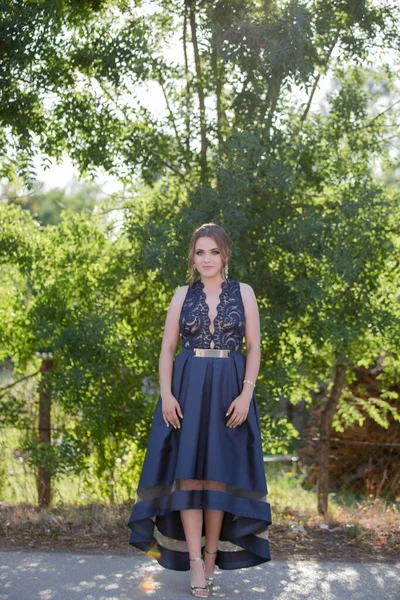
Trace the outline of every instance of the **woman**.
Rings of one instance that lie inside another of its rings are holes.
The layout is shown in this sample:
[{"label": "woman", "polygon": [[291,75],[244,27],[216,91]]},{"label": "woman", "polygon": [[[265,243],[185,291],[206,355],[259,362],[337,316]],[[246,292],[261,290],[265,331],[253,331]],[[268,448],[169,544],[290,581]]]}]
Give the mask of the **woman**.
[{"label": "woman", "polygon": [[[167,314],[159,362],[160,394],[153,419],[148,446],[138,487],[137,499],[129,521],[131,544],[151,554],[166,568],[177,570],[190,570],[190,593],[197,597],[208,597],[212,588],[215,564],[222,569],[235,569],[257,565],[270,560],[267,528],[271,523],[270,507],[266,499],[267,491],[255,394],[255,385],[260,363],[260,331],[258,305],[253,290],[249,285],[228,278],[228,264],[231,254],[229,237],[221,226],[212,223],[202,225],[192,235],[189,251],[189,284],[179,288],[173,296]],[[182,345],[182,351],[174,358],[180,333]],[[244,335],[246,342],[247,356],[240,351]],[[202,556],[203,535],[206,539]]]}]

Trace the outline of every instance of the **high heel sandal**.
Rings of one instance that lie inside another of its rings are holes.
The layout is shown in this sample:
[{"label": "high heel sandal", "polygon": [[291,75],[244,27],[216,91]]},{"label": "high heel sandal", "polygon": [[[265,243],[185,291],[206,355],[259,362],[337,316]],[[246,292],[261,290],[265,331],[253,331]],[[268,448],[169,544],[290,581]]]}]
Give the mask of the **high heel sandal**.
[{"label": "high heel sandal", "polygon": [[[213,585],[213,577],[206,577],[206,580],[208,585],[210,589],[210,591]],[[205,549],[207,548],[204,548],[204,552],[211,555],[219,553],[218,552],[218,550],[214,552],[210,552]]]},{"label": "high heel sandal", "polygon": [[[207,585],[203,587],[190,585],[190,594],[193,596],[200,598],[208,598],[210,595],[210,591],[208,583]],[[203,563],[203,570],[204,568],[204,561],[202,557],[197,557],[195,558],[189,558],[190,561],[202,561]],[[206,595],[198,595],[200,594],[195,592],[198,591],[206,591],[209,593]]]}]

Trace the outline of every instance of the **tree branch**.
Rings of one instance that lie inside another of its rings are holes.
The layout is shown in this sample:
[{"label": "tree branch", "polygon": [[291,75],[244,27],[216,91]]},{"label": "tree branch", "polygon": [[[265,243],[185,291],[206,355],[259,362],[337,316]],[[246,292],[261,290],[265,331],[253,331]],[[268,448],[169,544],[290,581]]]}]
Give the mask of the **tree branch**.
[{"label": "tree branch", "polygon": [[162,76],[162,75],[159,71],[159,83],[161,87],[170,117],[175,134],[176,139],[178,144],[181,149],[181,151],[184,155],[185,149],[182,144],[177,128],[176,121],[172,110],[169,101],[167,94]]},{"label": "tree branch", "polygon": [[393,107],[400,103],[400,100],[397,100],[397,101],[393,103],[387,108],[370,119],[368,123],[365,124],[355,128],[350,131],[358,131],[360,130],[369,128],[373,123],[383,115],[390,111]]},{"label": "tree branch", "polygon": [[129,297],[125,299],[121,302],[122,305],[126,305],[131,303],[137,300],[144,295],[147,290],[147,288],[144,288],[144,289],[133,296]]},{"label": "tree branch", "polygon": [[[121,107],[117,102],[112,94],[108,90],[101,81],[96,80],[100,86],[103,92],[114,104],[118,110],[120,110],[127,124],[131,122],[128,113],[127,115],[126,107]],[[182,174],[179,170],[168,163],[158,154],[153,150],[153,155],[157,158],[159,163],[175,173],[181,178],[183,182],[186,182],[186,178],[185,174]]]},{"label": "tree branch", "polygon": [[39,370],[31,374],[25,376],[18,380],[13,382],[2,388],[0,388],[0,397],[8,390],[13,387],[26,380],[37,375],[41,372],[40,368]]},{"label": "tree branch", "polygon": [[[313,87],[306,107],[301,117],[302,123],[306,118],[309,112],[313,98],[318,87],[319,82],[322,74],[321,70],[315,79]],[[327,55],[325,59],[325,64],[328,64],[331,57],[333,51],[338,41],[339,37],[339,32],[337,32],[335,37],[328,51]]]}]

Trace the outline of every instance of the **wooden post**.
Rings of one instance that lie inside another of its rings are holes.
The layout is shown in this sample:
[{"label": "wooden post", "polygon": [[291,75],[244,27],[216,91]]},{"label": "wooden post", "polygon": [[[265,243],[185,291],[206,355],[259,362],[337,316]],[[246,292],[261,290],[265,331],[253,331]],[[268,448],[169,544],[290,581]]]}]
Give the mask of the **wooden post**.
[{"label": "wooden post", "polygon": [[[42,444],[51,444],[51,391],[47,376],[53,365],[52,359],[48,358],[44,358],[41,365],[41,379],[39,389],[39,420],[38,424],[39,434],[39,442]],[[40,507],[47,508],[51,505],[51,471],[45,462],[38,467],[37,481],[38,503]]]},{"label": "wooden post", "polygon": [[321,414],[320,433],[318,480],[318,510],[319,514],[324,516],[327,514],[328,504],[329,478],[329,468],[330,434],[333,418],[345,383],[346,367],[343,363],[337,364],[335,372],[334,383]]}]

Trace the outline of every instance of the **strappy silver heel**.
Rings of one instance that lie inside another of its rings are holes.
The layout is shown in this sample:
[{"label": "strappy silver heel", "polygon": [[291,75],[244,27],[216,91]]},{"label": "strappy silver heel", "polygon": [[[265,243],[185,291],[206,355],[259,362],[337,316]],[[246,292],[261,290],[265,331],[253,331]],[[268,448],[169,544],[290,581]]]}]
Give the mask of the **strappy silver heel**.
[{"label": "strappy silver heel", "polygon": [[[207,585],[203,587],[190,585],[190,594],[193,596],[200,598],[208,598],[210,595],[210,589],[208,583],[207,584]],[[204,561],[202,557],[197,557],[195,558],[189,558],[190,561],[202,561],[203,565],[203,570],[204,568]],[[201,591],[206,591],[209,593],[206,595],[199,595],[198,591]]]},{"label": "strappy silver heel", "polygon": [[[206,577],[206,580],[208,585],[210,589],[210,591],[213,585],[213,577]],[[207,548],[204,548],[204,552],[211,555],[219,553],[218,552],[218,550],[214,552],[210,552],[205,549]]]}]

